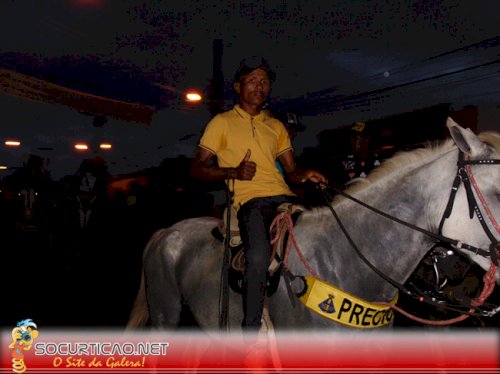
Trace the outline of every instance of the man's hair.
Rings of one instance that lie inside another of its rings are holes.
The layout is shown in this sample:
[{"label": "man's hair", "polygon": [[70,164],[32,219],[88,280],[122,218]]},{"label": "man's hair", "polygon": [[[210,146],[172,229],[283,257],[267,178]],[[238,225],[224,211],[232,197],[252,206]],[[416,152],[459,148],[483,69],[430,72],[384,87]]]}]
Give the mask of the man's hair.
[{"label": "man's hair", "polygon": [[265,58],[256,56],[251,56],[242,60],[241,60],[240,64],[235,74],[234,78],[234,82],[239,82],[241,78],[249,74],[253,71],[259,68],[266,71],[271,82],[274,82],[276,78],[276,74],[271,69],[269,64]]}]

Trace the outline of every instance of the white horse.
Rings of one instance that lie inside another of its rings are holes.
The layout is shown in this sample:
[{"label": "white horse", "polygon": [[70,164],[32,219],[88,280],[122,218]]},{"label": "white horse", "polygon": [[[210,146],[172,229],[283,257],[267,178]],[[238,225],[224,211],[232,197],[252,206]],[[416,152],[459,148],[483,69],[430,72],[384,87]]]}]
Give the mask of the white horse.
[{"label": "white horse", "polygon": [[[408,227],[342,196],[337,196],[331,205],[307,210],[300,215],[293,230],[296,246],[292,245],[285,263],[286,274],[300,276],[312,273],[316,277],[290,282],[282,280],[276,292],[268,299],[270,317],[275,329],[309,329],[358,324],[373,327],[391,322],[391,314],[386,310],[378,308],[373,302],[392,302],[398,293],[397,284],[403,284],[436,241],[436,237],[447,239],[486,271],[492,268],[498,282],[498,250],[500,207],[500,134],[484,132],[478,136],[449,119],[447,124],[452,138],[433,146],[397,154],[346,190],[349,195],[396,219],[414,226]],[[168,329],[178,327],[183,306],[187,306],[201,329],[217,329],[219,325],[219,291],[224,249],[211,233],[220,222],[216,218],[202,217],[182,221],[153,235],[146,247],[143,258],[143,279],[129,322],[128,327],[144,325],[150,317],[151,325]],[[240,295],[230,290],[228,305],[230,330],[239,330],[242,318],[242,301]],[[286,286],[291,283],[293,300],[296,292],[302,293],[301,301],[294,308]],[[469,190],[462,184],[452,187],[458,173],[458,182],[468,179],[473,187]],[[477,201],[476,213],[470,216],[471,198]],[[315,286],[325,288],[323,296],[316,295]],[[466,160],[456,168],[461,154]],[[338,216],[345,232],[333,215]],[[336,318],[326,318],[329,314],[337,314]]]}]

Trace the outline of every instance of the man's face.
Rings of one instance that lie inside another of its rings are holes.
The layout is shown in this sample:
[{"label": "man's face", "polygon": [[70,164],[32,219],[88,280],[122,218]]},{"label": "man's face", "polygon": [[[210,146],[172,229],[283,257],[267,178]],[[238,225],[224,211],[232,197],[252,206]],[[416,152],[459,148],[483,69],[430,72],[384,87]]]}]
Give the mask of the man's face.
[{"label": "man's face", "polygon": [[259,68],[244,76],[239,80],[241,81],[235,83],[234,87],[240,98],[240,103],[252,106],[262,106],[266,100],[271,88],[271,83],[267,73],[265,70]]}]

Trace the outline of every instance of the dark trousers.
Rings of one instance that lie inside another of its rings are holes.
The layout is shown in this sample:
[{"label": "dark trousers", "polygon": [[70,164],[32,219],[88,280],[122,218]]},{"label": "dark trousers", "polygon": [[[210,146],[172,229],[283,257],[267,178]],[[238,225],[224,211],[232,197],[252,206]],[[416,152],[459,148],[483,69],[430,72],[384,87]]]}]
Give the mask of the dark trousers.
[{"label": "dark trousers", "polygon": [[269,228],[276,215],[276,210],[279,205],[290,200],[290,196],[281,195],[272,197],[256,198],[251,200],[241,206],[238,212],[238,217],[241,237],[244,245],[246,260],[246,268],[243,281],[243,300],[244,318],[242,324],[243,328],[250,329],[259,329],[261,325],[261,321],[266,287],[267,270],[269,266],[271,249]]}]

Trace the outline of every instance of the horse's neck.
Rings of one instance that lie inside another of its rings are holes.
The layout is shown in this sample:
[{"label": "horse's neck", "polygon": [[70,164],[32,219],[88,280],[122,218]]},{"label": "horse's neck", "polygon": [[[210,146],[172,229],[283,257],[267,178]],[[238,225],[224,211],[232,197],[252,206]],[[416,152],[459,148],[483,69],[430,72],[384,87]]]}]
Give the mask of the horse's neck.
[{"label": "horse's neck", "polygon": [[[386,176],[377,180],[355,194],[358,199],[386,213],[406,222],[423,227],[429,230],[435,230],[445,207],[456,172],[456,166],[457,153],[450,151],[433,157],[415,165],[404,165]],[[363,219],[360,225],[369,226],[384,219],[380,224],[390,228],[397,224],[393,221],[383,218],[379,215],[356,204],[361,211],[356,214],[364,214]],[[352,209],[350,201],[347,209]]]},{"label": "horse's neck", "polygon": [[[385,217],[348,199],[344,199],[333,206],[344,227],[354,244],[372,265],[397,282],[402,283],[407,279],[432,245],[433,239],[417,231]],[[434,162],[414,168],[408,168],[394,172],[389,177],[381,179],[356,193],[355,197],[371,206],[408,223],[428,230],[437,228],[440,215],[446,203],[446,195],[451,187],[454,170],[445,170],[446,160]],[[391,286],[365,264],[334,218],[327,207],[310,211],[302,221],[300,230],[307,234],[301,234],[306,251],[313,251],[305,257],[311,258],[319,275],[333,282],[337,282],[350,291],[368,295],[387,293]]]}]

